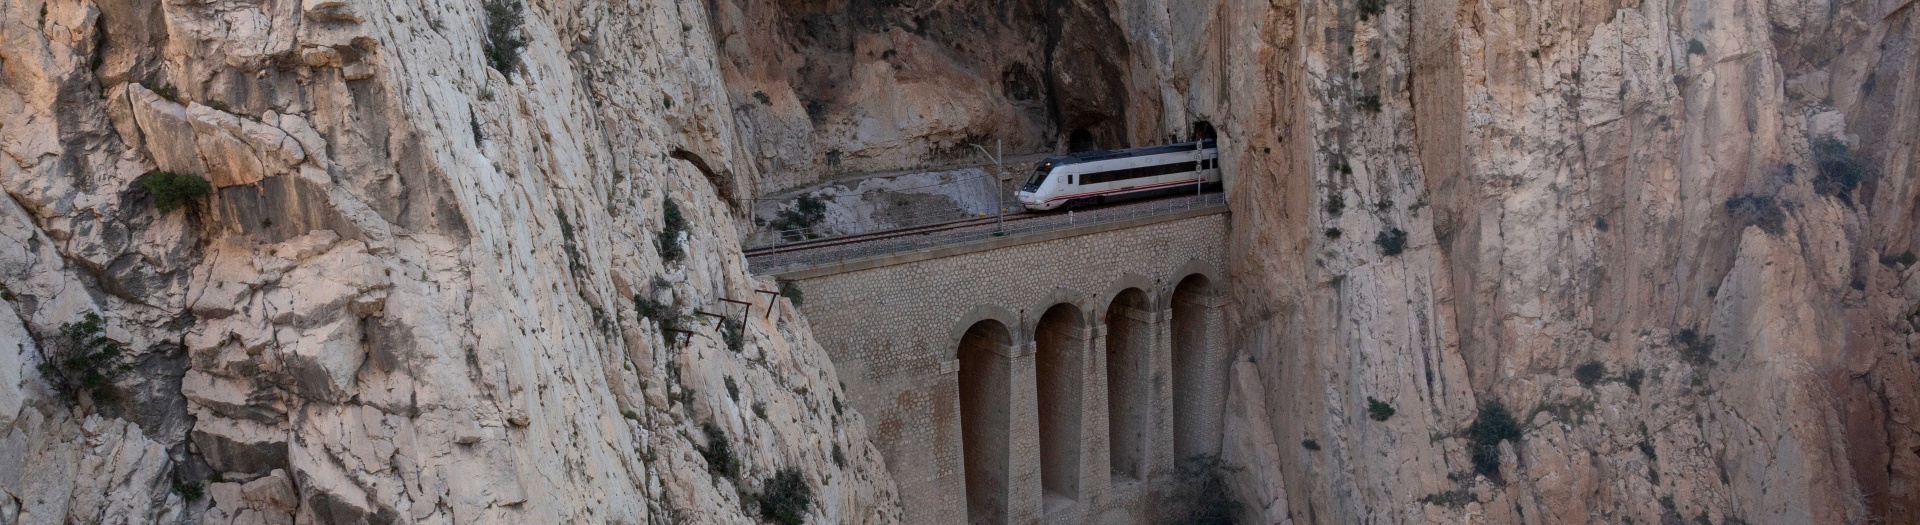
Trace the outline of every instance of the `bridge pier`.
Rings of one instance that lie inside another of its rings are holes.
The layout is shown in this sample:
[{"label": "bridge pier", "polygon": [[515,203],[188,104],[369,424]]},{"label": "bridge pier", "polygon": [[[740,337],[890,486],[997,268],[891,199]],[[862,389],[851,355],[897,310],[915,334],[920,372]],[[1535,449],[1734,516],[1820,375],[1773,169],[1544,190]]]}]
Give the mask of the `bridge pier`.
[{"label": "bridge pier", "polygon": [[1049,233],[997,238],[974,249],[942,247],[920,254],[888,256],[883,262],[848,262],[779,274],[805,291],[804,311],[897,481],[907,523],[955,525],[1144,524],[1157,522],[1161,494],[1177,477],[1178,460],[1195,453],[1218,454],[1224,395],[1220,269],[1225,261],[1226,216],[1218,210],[1186,213],[1160,220],[1089,227],[1069,235]]}]

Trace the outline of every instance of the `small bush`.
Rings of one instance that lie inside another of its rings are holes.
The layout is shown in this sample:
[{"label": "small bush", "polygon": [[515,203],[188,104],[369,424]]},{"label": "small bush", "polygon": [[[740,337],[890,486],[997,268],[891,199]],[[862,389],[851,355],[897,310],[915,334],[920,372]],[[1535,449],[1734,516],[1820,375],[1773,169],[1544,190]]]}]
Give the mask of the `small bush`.
[{"label": "small bush", "polygon": [[1605,368],[1603,364],[1596,360],[1582,364],[1575,368],[1574,373],[1575,378],[1583,387],[1590,387],[1601,379],[1605,373]]},{"label": "small bush", "polygon": [[788,241],[812,239],[821,236],[813,229],[824,220],[826,208],[825,201],[812,195],[805,195],[796,199],[794,206],[780,211],[769,225],[784,240]]},{"label": "small bush", "polygon": [[63,324],[57,337],[42,344],[43,360],[37,367],[42,376],[60,393],[76,400],[84,393],[97,401],[109,401],[117,398],[116,383],[133,369],[127,361],[123,347],[104,335],[103,321],[97,314],[89,312],[80,321]]},{"label": "small bush", "polygon": [[796,307],[802,305],[804,300],[803,293],[796,283],[789,281],[780,281],[779,286],[779,291],[780,295],[789,299]]},{"label": "small bush", "polygon": [[1233,470],[1216,456],[1201,455],[1189,458],[1179,465],[1172,488],[1163,494],[1159,507],[1161,514],[1155,523],[1171,525],[1230,525],[1234,523],[1233,515],[1242,505],[1231,497],[1226,480],[1226,473]]},{"label": "small bush", "polygon": [[1502,441],[1517,441],[1522,434],[1519,424],[1500,401],[1486,401],[1481,407],[1476,419],[1468,430],[1470,457],[1477,473],[1492,478],[1499,478],[1499,460],[1498,443]]},{"label": "small bush", "polygon": [[1382,107],[1379,95],[1374,94],[1359,96],[1356,100],[1356,108],[1371,113],[1379,113]]},{"label": "small bush", "polygon": [[677,306],[654,299],[653,295],[666,286],[665,282],[655,282],[654,292],[637,294],[633,297],[635,304],[636,312],[643,318],[652,322],[661,336],[670,346],[679,340],[679,332],[685,331],[686,317],[681,314]]},{"label": "small bush", "polygon": [[184,499],[188,501],[196,501],[204,497],[204,492],[205,488],[203,483],[191,481],[175,481],[172,487],[173,492],[179,495]]},{"label": "small bush", "polygon": [[1367,413],[1370,418],[1376,421],[1386,421],[1396,413],[1396,410],[1389,404],[1376,399],[1372,397],[1367,398],[1368,404]]},{"label": "small bush", "polygon": [[1376,236],[1375,243],[1382,249],[1382,253],[1387,256],[1397,256],[1403,252],[1407,241],[1407,233],[1397,227],[1390,230],[1381,232]]},{"label": "small bush", "polygon": [[1785,211],[1774,197],[1749,194],[1732,197],[1725,204],[1727,211],[1739,227],[1756,226],[1769,235],[1778,236],[1784,234]]},{"label": "small bush", "polygon": [[1714,345],[1714,337],[1701,335],[1694,329],[1688,328],[1677,331],[1673,338],[1673,342],[1679,347],[1681,356],[1685,361],[1696,366],[1704,366],[1713,364],[1712,353]]},{"label": "small bush", "polygon": [[523,6],[516,0],[487,0],[482,4],[486,17],[486,32],[483,52],[490,66],[510,78],[521,61],[520,55],[527,42],[520,30],[524,22]]},{"label": "small bush", "polygon": [[1472,493],[1463,488],[1444,492],[1429,494],[1417,501],[1421,503],[1456,508],[1462,508],[1467,504],[1476,501]]},{"label": "small bush", "polygon": [[766,406],[764,402],[755,402],[750,406],[757,417],[763,420],[767,418],[766,413]]},{"label": "small bush", "polygon": [[677,204],[670,198],[663,198],[662,208],[663,212],[662,229],[656,241],[657,249],[662,262],[675,262],[684,258],[685,252],[679,240],[681,234],[687,230],[687,226],[685,218]]},{"label": "small bush", "polygon": [[737,402],[739,389],[737,384],[731,376],[727,376],[724,380],[724,384],[730,399]]},{"label": "small bush", "polygon": [[1920,262],[1920,256],[1916,256],[1915,252],[1910,249],[1898,255],[1883,256],[1878,260],[1881,264],[1892,267],[1898,265],[1912,267],[1916,262]]},{"label": "small bush", "polygon": [[781,469],[763,483],[762,493],[757,497],[762,518],[784,525],[802,525],[805,521],[805,514],[811,503],[812,493],[801,472],[794,466]]},{"label": "small bush", "polygon": [[724,319],[721,323],[721,330],[724,342],[729,350],[738,353],[743,350],[746,338],[745,322],[732,319]]},{"label": "small bush", "polygon": [[1645,374],[1645,370],[1632,370],[1626,377],[1624,382],[1636,395],[1640,393],[1642,385],[1644,381]]},{"label": "small bush", "polygon": [[771,102],[770,97],[762,91],[756,91],[751,95],[763,105],[771,106]]},{"label": "small bush", "polygon": [[161,212],[168,212],[196,202],[210,194],[211,187],[207,180],[197,175],[162,171],[155,171],[142,179],[142,187],[152,198],[156,209]]},{"label": "small bush", "polygon": [[836,466],[844,468],[846,465],[846,460],[842,449],[838,443],[835,443],[832,448],[831,452],[831,456]]},{"label": "small bush", "polygon": [[1386,5],[1386,0],[1359,0],[1358,7],[1360,19],[1364,21],[1383,12]]},{"label": "small bush", "polygon": [[1321,450],[1321,447],[1316,440],[1310,439],[1306,439],[1299,442],[1304,449],[1311,451],[1317,451]]},{"label": "small bush", "polygon": [[1342,230],[1338,228],[1327,228],[1324,232],[1325,237],[1330,240],[1338,240],[1343,234]]},{"label": "small bush", "polygon": [[707,440],[706,447],[695,447],[707,462],[711,473],[716,476],[731,478],[737,477],[740,466],[724,431],[712,423],[703,423],[702,428]]},{"label": "small bush", "polygon": [[1817,194],[1839,198],[1845,203],[1851,205],[1850,194],[1865,177],[1867,168],[1850,154],[1849,149],[1843,142],[1831,137],[1826,137],[1813,142],[1812,151],[1819,172],[1814,178],[1813,187]]},{"label": "small bush", "polygon": [[1345,207],[1344,198],[1338,193],[1329,195],[1329,196],[1323,207],[1325,213],[1329,216],[1337,216],[1341,214]]},{"label": "small bush", "polygon": [[1706,54],[1706,49],[1703,43],[1697,39],[1689,40],[1687,52],[1689,55],[1695,54]]}]

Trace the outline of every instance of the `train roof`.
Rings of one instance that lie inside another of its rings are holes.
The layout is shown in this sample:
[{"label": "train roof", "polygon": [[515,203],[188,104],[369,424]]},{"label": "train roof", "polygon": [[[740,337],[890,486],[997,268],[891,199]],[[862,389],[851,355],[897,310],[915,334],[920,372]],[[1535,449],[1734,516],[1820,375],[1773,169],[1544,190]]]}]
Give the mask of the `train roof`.
[{"label": "train roof", "polygon": [[[1100,150],[1074,153],[1066,155],[1047,157],[1042,163],[1054,166],[1143,156],[1192,151],[1195,144],[1194,142],[1113,150]],[[1201,147],[1205,149],[1211,149],[1216,147],[1216,142],[1212,140],[1201,141]]]}]

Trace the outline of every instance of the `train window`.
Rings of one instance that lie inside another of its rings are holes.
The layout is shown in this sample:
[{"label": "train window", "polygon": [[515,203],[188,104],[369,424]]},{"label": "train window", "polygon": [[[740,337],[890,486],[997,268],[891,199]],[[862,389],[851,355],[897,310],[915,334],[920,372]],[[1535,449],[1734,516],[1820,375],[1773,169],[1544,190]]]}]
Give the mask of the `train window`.
[{"label": "train window", "polygon": [[1050,172],[1050,168],[1042,168],[1035,171],[1035,172],[1022,187],[1022,191],[1032,192],[1037,191],[1044,182]]}]

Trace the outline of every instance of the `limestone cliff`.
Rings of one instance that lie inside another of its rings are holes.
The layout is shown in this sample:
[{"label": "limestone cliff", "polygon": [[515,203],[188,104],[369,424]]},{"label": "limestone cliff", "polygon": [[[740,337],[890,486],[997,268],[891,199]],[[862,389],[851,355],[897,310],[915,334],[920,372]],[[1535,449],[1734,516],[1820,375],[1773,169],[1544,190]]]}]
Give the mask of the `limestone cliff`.
[{"label": "limestone cliff", "polygon": [[[1542,523],[1910,523],[1919,515],[1920,428],[1916,428],[1916,282],[1916,143],[1920,135],[1920,56],[1912,44],[1920,14],[1911,2],[1488,2],[1426,0],[1227,7],[1235,69],[1228,73],[1223,134],[1233,139],[1235,231],[1239,366],[1235,415],[1246,434],[1227,438],[1250,468],[1241,487],[1267,520],[1301,523],[1523,522]],[[1489,402],[1500,402],[1519,420],[1520,439],[1489,442],[1498,467],[1476,470],[1469,429]],[[1396,409],[1384,422],[1368,416],[1372,399]]]},{"label": "limestone cliff", "polygon": [[[897,522],[892,486],[857,414],[843,410],[834,371],[789,303],[755,292],[771,286],[748,275],[735,238],[737,146],[705,9],[671,2],[477,2],[23,0],[0,3],[0,184],[10,198],[0,203],[0,349],[0,523],[693,523],[756,522],[752,499],[778,469],[795,468],[814,497],[805,512],[815,523]],[[126,347],[132,369],[113,394],[72,399],[55,392],[37,365],[66,340],[58,331],[93,311],[105,318],[104,336]],[[193,174],[211,181],[212,194],[183,209],[163,212],[142,187],[153,170]],[[669,226],[668,200],[676,204],[685,228]],[[727,329],[694,311],[725,314]]]},{"label": "limestone cliff", "polygon": [[[1238,494],[1254,521],[1313,523],[1499,522],[1778,523],[1911,522],[1919,515],[1920,432],[1915,423],[1920,286],[1913,279],[1919,197],[1913,160],[1920,135],[1920,52],[1912,44],[1919,10],[1908,0],[1749,2],[1367,0],[1358,2],[780,2],[718,1],[723,67],[736,98],[763,92],[771,102],[739,107],[741,135],[772,191],[851,169],[889,169],[938,161],[939,149],[983,137],[1039,147],[1140,146],[1210,126],[1221,132],[1234,217],[1236,367],[1227,438]],[[1471,431],[1495,401],[1517,420],[1510,434],[1489,423]]]},{"label": "limestone cliff", "polygon": [[[1656,1],[1228,0],[526,2],[521,63],[491,61],[483,1],[7,0],[0,15],[0,285],[0,522],[750,522],[747,498],[778,468],[797,467],[815,494],[812,523],[898,522],[893,484],[799,312],[758,292],[737,247],[753,199],[846,173],[944,164],[968,154],[968,143],[1003,140],[1012,152],[1150,144],[1219,129],[1232,209],[1234,367],[1223,448],[1244,517],[1258,523],[1912,523],[1920,513],[1920,289],[1912,253],[1920,248],[1920,57],[1913,0]],[[133,368],[118,400],[65,401],[36,370],[49,341],[87,312],[102,312],[108,337],[131,348]],[[157,170],[202,174],[217,188],[202,204],[162,213],[140,187]],[[737,353],[709,317],[668,329],[659,308],[740,314],[725,298],[755,303]],[[738,451],[740,474],[710,475],[708,422]],[[1486,423],[1496,401],[1517,419],[1517,435],[1504,439]],[[669,197],[686,216],[684,237],[665,223]]]}]

